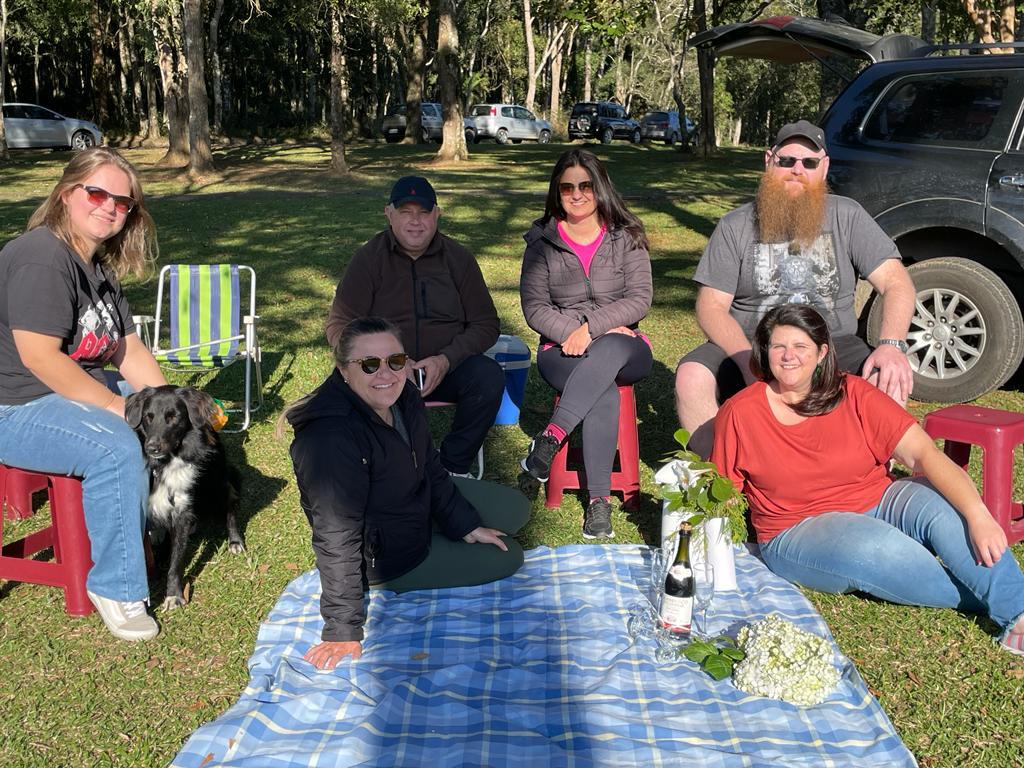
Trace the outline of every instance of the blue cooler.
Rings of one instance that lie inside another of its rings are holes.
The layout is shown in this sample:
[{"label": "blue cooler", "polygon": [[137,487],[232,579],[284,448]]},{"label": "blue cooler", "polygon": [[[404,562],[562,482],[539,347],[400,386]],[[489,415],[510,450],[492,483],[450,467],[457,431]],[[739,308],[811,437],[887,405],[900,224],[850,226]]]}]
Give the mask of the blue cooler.
[{"label": "blue cooler", "polygon": [[526,344],[516,336],[502,334],[496,343],[485,353],[501,365],[505,373],[505,389],[500,407],[495,420],[496,425],[509,425],[518,423],[520,411],[523,402],[527,376],[531,361],[531,354]]}]

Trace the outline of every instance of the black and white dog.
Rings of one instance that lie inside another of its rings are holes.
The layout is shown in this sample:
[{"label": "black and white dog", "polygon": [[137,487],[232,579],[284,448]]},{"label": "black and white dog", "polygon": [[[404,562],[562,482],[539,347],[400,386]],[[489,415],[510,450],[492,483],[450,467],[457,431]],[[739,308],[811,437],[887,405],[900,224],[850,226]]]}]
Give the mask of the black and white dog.
[{"label": "black and white dog", "polygon": [[139,437],[150,474],[150,491],[148,514],[154,540],[158,542],[170,533],[170,556],[164,610],[185,605],[182,580],[188,540],[198,521],[226,513],[229,551],[240,553],[244,546],[235,517],[240,495],[240,480],[237,470],[228,464],[223,446],[211,423],[216,406],[209,396],[193,388],[166,385],[146,388],[127,397],[125,410],[126,420]]}]

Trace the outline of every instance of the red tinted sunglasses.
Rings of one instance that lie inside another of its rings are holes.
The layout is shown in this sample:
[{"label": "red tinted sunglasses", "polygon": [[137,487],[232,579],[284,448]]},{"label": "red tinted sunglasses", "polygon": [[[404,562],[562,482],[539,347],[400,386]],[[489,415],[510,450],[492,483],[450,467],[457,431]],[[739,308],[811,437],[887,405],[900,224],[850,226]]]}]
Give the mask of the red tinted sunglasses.
[{"label": "red tinted sunglasses", "polygon": [[102,188],[94,186],[81,184],[76,184],[76,188],[80,187],[86,192],[89,203],[96,207],[100,207],[104,205],[108,199],[113,199],[115,211],[121,214],[127,214],[134,209],[137,203],[132,197],[113,194]]}]

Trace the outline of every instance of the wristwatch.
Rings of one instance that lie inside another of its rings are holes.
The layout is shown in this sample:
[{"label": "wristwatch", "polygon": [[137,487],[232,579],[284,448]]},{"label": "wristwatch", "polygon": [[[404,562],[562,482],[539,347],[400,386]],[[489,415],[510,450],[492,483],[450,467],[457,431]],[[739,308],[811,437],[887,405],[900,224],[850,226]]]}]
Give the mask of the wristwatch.
[{"label": "wristwatch", "polygon": [[909,347],[906,341],[898,339],[879,339],[878,344],[885,344],[897,347],[903,354],[907,354],[909,350]]}]

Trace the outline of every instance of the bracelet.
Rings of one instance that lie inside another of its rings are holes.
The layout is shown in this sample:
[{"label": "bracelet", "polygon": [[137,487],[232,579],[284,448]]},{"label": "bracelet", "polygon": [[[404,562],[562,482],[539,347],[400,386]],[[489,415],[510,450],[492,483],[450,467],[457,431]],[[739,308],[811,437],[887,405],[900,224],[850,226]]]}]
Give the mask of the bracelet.
[{"label": "bracelet", "polygon": [[897,339],[884,338],[878,340],[878,344],[884,344],[893,346],[898,348],[903,354],[907,354],[909,349],[908,345],[906,341]]},{"label": "bracelet", "polygon": [[102,409],[106,409],[114,402],[117,397],[117,393],[111,393],[111,397],[103,404]]}]

